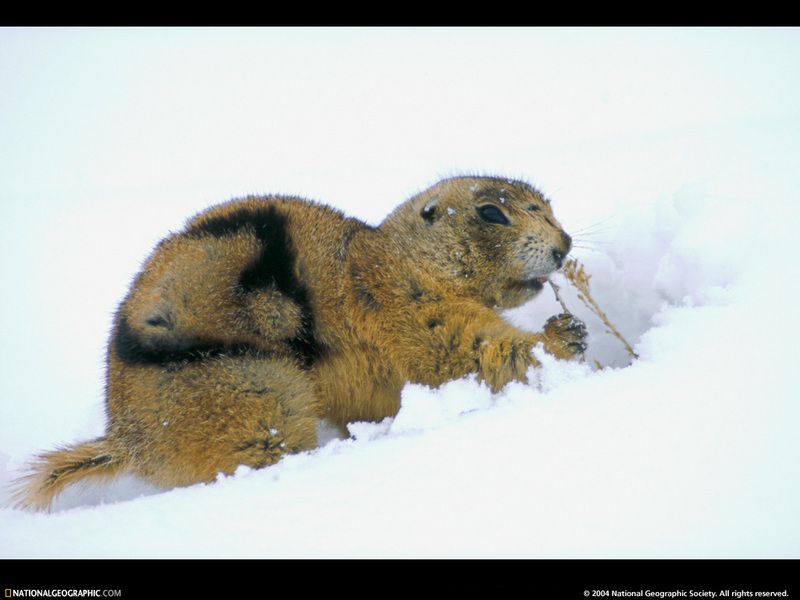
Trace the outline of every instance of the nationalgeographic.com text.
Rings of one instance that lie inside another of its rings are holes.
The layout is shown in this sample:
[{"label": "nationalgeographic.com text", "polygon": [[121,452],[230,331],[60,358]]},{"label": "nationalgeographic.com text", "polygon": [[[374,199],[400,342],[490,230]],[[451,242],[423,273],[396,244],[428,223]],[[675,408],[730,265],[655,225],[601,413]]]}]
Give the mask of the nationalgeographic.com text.
[{"label": "nationalgeographic.com text", "polygon": [[5,589],[5,598],[118,598],[122,596],[122,590],[62,589],[39,590],[37,589]]}]

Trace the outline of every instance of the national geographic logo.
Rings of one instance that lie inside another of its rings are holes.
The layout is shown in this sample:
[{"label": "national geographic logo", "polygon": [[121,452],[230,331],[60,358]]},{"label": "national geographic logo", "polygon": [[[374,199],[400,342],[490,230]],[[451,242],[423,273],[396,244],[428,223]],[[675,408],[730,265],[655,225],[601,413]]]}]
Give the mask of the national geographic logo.
[{"label": "national geographic logo", "polygon": [[118,598],[122,596],[122,590],[73,589],[50,589],[46,590],[32,589],[7,589],[5,591],[5,598]]}]

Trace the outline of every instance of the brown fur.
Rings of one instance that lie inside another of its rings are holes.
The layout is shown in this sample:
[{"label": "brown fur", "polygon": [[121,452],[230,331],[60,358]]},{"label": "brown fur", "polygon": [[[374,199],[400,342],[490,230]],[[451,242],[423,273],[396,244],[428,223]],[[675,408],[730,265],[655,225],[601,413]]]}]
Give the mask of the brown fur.
[{"label": "brown fur", "polygon": [[296,198],[249,198],[220,205],[190,220],[184,230],[162,241],[142,269],[117,314],[108,352],[107,433],[97,440],[41,455],[17,496],[23,506],[46,507],[65,485],[88,478],[109,478],[124,470],[160,485],[173,486],[213,480],[218,472],[231,473],[239,464],[259,468],[276,462],[282,454],[314,448],[317,424],[324,419],[346,432],[347,423],[393,416],[400,407],[400,390],[407,381],[435,386],[474,372],[496,391],[511,380],[524,380],[527,368],[537,363],[531,351],[538,342],[558,357],[569,358],[585,350],[583,324],[566,314],[549,320],[541,334],[524,333],[503,322],[495,309],[516,306],[538,295],[545,277],[560,267],[572,243],[554,218],[549,204],[539,192],[524,183],[494,178],[457,178],[446,180],[399,206],[377,229],[326,207]]}]

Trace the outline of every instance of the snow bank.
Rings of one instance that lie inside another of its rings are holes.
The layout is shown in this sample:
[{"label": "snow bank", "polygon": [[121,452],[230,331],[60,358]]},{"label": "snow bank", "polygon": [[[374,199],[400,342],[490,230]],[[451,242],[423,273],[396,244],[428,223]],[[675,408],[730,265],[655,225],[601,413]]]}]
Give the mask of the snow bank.
[{"label": "snow bank", "polygon": [[[655,202],[648,219],[636,218],[636,236],[649,242],[630,255],[624,253],[632,228],[621,218],[616,263],[606,255],[585,257],[597,302],[617,323],[646,323],[643,330],[628,332],[640,357],[635,363],[597,371],[580,362],[564,363],[541,354],[542,370],[531,370],[529,385],[513,384],[496,396],[472,378],[452,382],[436,390],[409,384],[398,416],[378,424],[353,424],[349,440],[335,439],[316,451],[291,457],[264,471],[242,470],[213,484],[168,491],[153,490],[129,480],[89,496],[73,496],[61,502],[62,509],[46,516],[2,511],[4,556],[102,556],[591,557],[726,557],[797,556],[800,537],[796,468],[798,452],[795,353],[797,325],[786,280],[799,255],[791,234],[796,211],[785,206],[769,218],[746,202],[727,201],[722,211],[716,199],[694,192]],[[616,289],[601,282],[626,280],[625,296],[640,300],[626,307]],[[577,298],[567,298],[576,313],[589,317]],[[732,218],[732,227],[720,227],[721,215]],[[779,253],[766,239],[783,239]],[[608,335],[595,327],[593,336],[601,340]]]}]

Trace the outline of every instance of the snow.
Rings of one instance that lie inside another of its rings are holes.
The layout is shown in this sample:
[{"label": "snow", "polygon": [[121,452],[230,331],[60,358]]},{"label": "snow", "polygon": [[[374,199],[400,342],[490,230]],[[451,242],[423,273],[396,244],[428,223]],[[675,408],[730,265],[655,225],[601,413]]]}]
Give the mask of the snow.
[{"label": "snow", "polygon": [[[800,32],[795,29],[188,29],[0,29],[0,278],[0,482],[7,486],[34,452],[103,433],[103,356],[111,315],[142,259],[160,238],[209,205],[246,193],[291,193],[321,200],[376,224],[402,200],[450,174],[477,172],[523,178],[542,188],[577,245],[574,253],[591,276],[592,296],[640,356],[635,362],[562,278],[555,277],[566,303],[590,328],[588,362],[560,362],[541,354],[544,368],[495,395],[470,377],[435,389],[408,385],[396,418],[352,425],[349,439],[332,438],[321,447],[259,471],[244,468],[211,484],[163,491],[127,477],[105,487],[67,491],[49,514],[0,508],[0,557],[161,557],[748,558],[800,556],[800,407],[797,400],[798,193]],[[515,325],[535,330],[561,309],[548,288],[538,300],[505,315]]]}]

